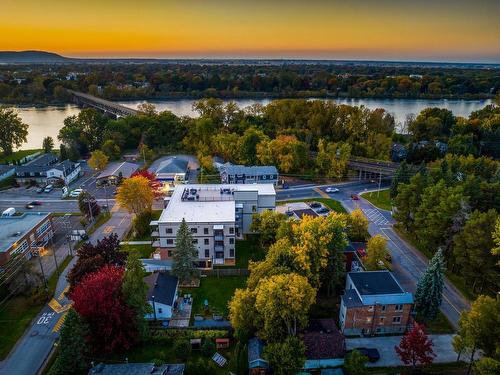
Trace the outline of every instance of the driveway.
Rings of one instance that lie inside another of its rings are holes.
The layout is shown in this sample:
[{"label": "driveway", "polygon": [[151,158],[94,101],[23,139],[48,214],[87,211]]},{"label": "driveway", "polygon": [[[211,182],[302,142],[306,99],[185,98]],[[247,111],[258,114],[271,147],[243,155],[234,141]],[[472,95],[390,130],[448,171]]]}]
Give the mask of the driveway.
[{"label": "driveway", "polygon": [[[401,336],[389,336],[385,337],[347,338],[346,340],[346,346],[347,350],[353,349],[358,347],[377,348],[380,354],[380,360],[375,363],[368,363],[367,366],[372,367],[388,367],[404,365],[393,348],[401,342]],[[453,349],[452,342],[453,335],[448,334],[446,335],[429,335],[429,336],[433,343],[433,349],[436,356],[433,363],[448,363],[456,361],[457,355]],[[466,358],[462,358],[461,359],[466,360]]]}]

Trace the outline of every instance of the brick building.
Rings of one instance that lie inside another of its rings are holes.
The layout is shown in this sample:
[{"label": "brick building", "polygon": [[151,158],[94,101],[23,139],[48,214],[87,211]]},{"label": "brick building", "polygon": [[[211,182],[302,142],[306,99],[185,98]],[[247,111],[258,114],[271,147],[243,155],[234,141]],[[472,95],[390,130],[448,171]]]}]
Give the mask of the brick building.
[{"label": "brick building", "polygon": [[0,217],[0,268],[4,265],[13,257],[17,255],[22,255],[30,259],[32,254],[37,252],[44,248],[53,236],[53,228],[51,218],[51,214],[45,213],[30,212],[6,217]]},{"label": "brick building", "polygon": [[413,294],[404,291],[391,272],[387,271],[370,271],[368,272],[351,272],[347,273],[345,293],[341,298],[340,317],[340,329],[346,335],[366,335],[396,333],[403,333],[408,326],[413,306]]}]

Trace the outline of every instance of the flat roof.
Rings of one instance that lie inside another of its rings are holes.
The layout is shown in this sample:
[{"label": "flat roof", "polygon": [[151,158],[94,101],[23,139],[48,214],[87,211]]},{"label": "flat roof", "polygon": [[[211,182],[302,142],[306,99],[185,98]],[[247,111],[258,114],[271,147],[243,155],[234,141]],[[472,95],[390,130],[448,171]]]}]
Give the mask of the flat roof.
[{"label": "flat roof", "polygon": [[0,217],[0,252],[6,252],[15,243],[21,239],[28,232],[36,226],[48,218],[50,214],[44,212],[44,213],[29,212],[18,216]]},{"label": "flat roof", "polygon": [[368,271],[366,272],[349,272],[349,276],[360,295],[371,295],[394,294],[398,294],[405,293],[391,272],[387,271]]},{"label": "flat roof", "polygon": [[[243,191],[256,192],[260,195],[275,195],[274,185],[270,184],[183,184],[177,186],[169,200],[167,206],[163,211],[158,221],[160,223],[176,223],[181,222],[183,218],[188,222],[217,223],[234,222],[236,204],[232,192]],[[186,191],[191,199],[186,199]]]}]

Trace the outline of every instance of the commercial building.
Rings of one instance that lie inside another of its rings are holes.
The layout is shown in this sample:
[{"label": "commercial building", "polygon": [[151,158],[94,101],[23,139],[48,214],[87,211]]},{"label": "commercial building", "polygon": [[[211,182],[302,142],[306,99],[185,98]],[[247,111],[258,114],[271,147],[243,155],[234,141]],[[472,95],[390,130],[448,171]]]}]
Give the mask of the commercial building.
[{"label": "commercial building", "polygon": [[351,272],[347,273],[345,293],[341,298],[340,315],[340,329],[346,335],[368,335],[394,333],[404,333],[409,322],[413,305],[413,294],[404,291],[391,272],[387,271],[370,271],[368,272]]},{"label": "commercial building", "polygon": [[234,185],[202,184],[200,185],[180,185],[175,188],[173,194],[165,199],[165,207],[159,219],[151,222],[153,242],[153,246],[158,248],[165,255],[161,259],[170,259],[175,249],[175,239],[183,218],[190,228],[198,254],[199,266],[205,268],[210,268],[214,264],[235,265],[235,246],[236,240],[251,232],[252,215],[268,209],[274,211],[276,195],[273,184],[238,184]]},{"label": "commercial building", "polygon": [[50,214],[44,213],[29,212],[10,216],[4,216],[0,217],[0,267],[6,264],[12,258],[16,256],[24,256],[31,259],[32,254],[36,253],[44,248],[53,236],[53,228]]},{"label": "commercial building", "polygon": [[97,184],[101,185],[104,184],[112,185],[116,185],[120,179],[130,178],[133,173],[136,172],[139,167],[138,165],[133,163],[127,162],[113,162],[108,164],[104,170],[98,175],[97,180]]},{"label": "commercial building", "polygon": [[81,172],[81,167],[79,163],[66,160],[59,162],[58,158],[55,154],[49,153],[45,153],[23,165],[16,167],[16,182],[19,184],[40,184],[45,185],[50,184],[63,185],[67,185],[79,177]]},{"label": "commercial building", "polygon": [[156,171],[156,177],[158,181],[173,182],[177,181],[181,182],[186,180],[189,170],[189,161],[176,157],[172,157],[168,159],[161,162]]},{"label": "commercial building", "polygon": [[221,180],[222,183],[231,184],[241,184],[268,183],[276,185],[278,184],[278,172],[275,166],[251,166],[235,165],[227,163],[218,166]]}]

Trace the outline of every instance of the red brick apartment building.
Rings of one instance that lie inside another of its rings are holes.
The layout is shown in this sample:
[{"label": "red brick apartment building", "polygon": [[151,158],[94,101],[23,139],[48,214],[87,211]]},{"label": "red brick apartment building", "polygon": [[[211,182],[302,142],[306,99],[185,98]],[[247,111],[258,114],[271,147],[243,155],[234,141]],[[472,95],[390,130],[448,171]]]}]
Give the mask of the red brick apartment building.
[{"label": "red brick apartment building", "polygon": [[371,271],[367,272],[351,272],[347,274],[345,294],[341,297],[340,318],[340,327],[343,334],[347,336],[352,335],[367,335],[397,333],[403,333],[406,329],[410,319],[413,306],[413,294],[404,291],[391,272],[387,271]]}]

